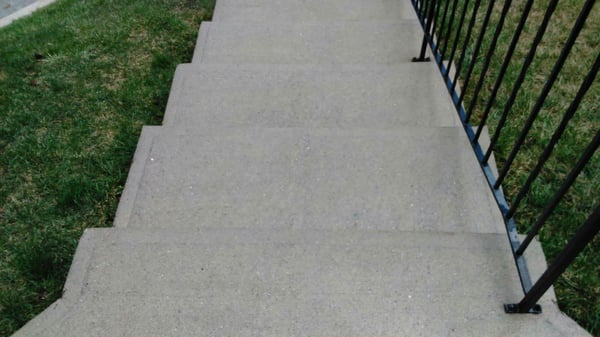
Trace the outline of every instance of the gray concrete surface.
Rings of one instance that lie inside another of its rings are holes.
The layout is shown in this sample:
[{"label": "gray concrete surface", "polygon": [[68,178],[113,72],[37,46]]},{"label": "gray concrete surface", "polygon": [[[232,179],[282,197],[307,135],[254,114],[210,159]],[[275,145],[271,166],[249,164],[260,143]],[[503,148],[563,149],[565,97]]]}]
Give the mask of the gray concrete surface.
[{"label": "gray concrete surface", "polygon": [[[449,99],[432,64],[417,65],[408,62],[419,50],[422,34],[416,20],[406,20],[406,0],[300,0],[218,0],[215,18],[219,22],[202,24],[192,64],[178,67],[163,127],[144,127],[112,229],[88,229],[81,239],[61,299],[22,328],[15,336],[97,337],[202,336],[474,336],[591,336],[558,310],[552,290],[542,299],[543,315],[506,315],[501,304],[518,302],[522,295],[501,217],[461,127],[457,127]],[[533,275],[540,275],[546,264],[539,243],[534,242],[526,257]]]},{"label": "gray concrete surface", "polygon": [[219,0],[216,4],[213,21],[218,22],[246,23],[283,22],[287,23],[292,22],[312,23],[358,21],[389,21],[405,19],[417,19],[415,11],[409,0],[374,0],[370,1],[358,0],[305,0],[301,1],[291,0],[257,0],[253,1],[241,0]]},{"label": "gray concrete surface", "polygon": [[36,2],[36,0],[0,0],[0,18],[2,18],[14,13]]},{"label": "gray concrete surface", "polygon": [[[417,20],[404,20],[389,22],[365,22],[306,24],[296,23],[264,23],[260,24],[202,23],[202,30],[205,30],[206,40],[197,44],[192,63],[261,64],[396,64],[410,61],[419,51],[423,33]],[[390,41],[403,41],[398,43],[390,43]]]},{"label": "gray concrete surface", "polygon": [[36,330],[35,321],[17,336],[356,336],[576,336],[583,331],[552,308],[549,297],[542,302],[549,309],[541,316],[512,316],[504,314],[501,304],[520,295],[520,288],[504,234],[386,232],[353,230],[335,231],[288,231],[221,229],[195,231],[95,229],[87,231],[81,244],[95,246],[83,269],[73,268],[70,277],[79,275],[80,283],[67,290],[81,295],[77,301],[66,302],[67,312],[63,319],[42,330]]},{"label": "gray concrete surface", "polygon": [[200,228],[217,224],[222,227],[315,228],[325,229],[348,228],[499,233],[504,231],[500,217],[464,135],[459,128],[407,128],[389,130],[290,129],[238,128],[198,131],[194,134],[165,130],[155,137],[147,158],[142,176],[131,212],[126,226],[140,228]]},{"label": "gray concrete surface", "polygon": [[144,169],[150,152],[154,137],[160,133],[161,127],[157,126],[144,126],[141,133],[128,175],[123,191],[121,195],[113,224],[116,227],[122,227],[126,226],[130,218],[133,207],[143,176]]},{"label": "gray concrete surface", "polygon": [[54,0],[0,0],[0,28],[4,27],[21,18],[30,15],[35,11],[48,5],[56,1]]},{"label": "gray concrete surface", "polygon": [[258,126],[275,127],[326,127],[343,128],[356,127],[385,129],[406,126],[456,126],[460,123],[437,68],[432,63],[406,63],[392,66],[316,66],[262,65],[243,66],[194,64],[180,65],[177,69],[163,123],[165,125],[192,130],[204,127]]}]

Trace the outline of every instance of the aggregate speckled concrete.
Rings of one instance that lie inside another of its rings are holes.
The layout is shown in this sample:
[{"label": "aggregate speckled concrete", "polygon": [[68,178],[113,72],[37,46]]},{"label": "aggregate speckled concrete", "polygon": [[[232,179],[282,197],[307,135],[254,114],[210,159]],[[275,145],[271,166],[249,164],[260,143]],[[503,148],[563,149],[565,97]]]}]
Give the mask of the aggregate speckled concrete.
[{"label": "aggregate speckled concrete", "polygon": [[[518,301],[522,294],[502,220],[462,128],[458,127],[449,99],[433,63],[417,64],[408,61],[418,53],[422,36],[418,22],[410,17],[408,0],[300,0],[218,0],[214,23],[202,23],[192,64],[177,68],[163,126],[144,127],[115,219],[115,228],[87,230],[81,239],[61,298],[14,336],[40,337],[261,336],[401,336],[410,337],[591,336],[558,310],[552,289],[542,298],[542,315],[506,315],[501,305]],[[532,275],[539,276],[546,266],[540,244],[533,242],[526,255]]]},{"label": "aggregate speckled concrete", "polygon": [[[193,230],[161,230],[93,229],[84,235],[65,290],[65,297],[16,336],[90,336],[413,336],[585,336],[585,332],[553,307],[551,293],[541,303],[548,308],[543,315],[505,315],[500,304],[520,296],[520,288],[504,234],[399,232],[348,230],[341,231],[228,229]],[[58,314],[63,318],[50,324],[43,324]],[[533,251],[541,251],[536,243]],[[88,251],[81,245],[92,246]]]},{"label": "aggregate speckled concrete", "polygon": [[0,0],[0,18],[2,18],[12,14],[36,2],[36,0]]},{"label": "aggregate speckled concrete", "polygon": [[194,129],[203,126],[211,128],[232,126],[362,128],[387,129],[408,126],[458,126],[460,123],[449,96],[437,69],[428,64],[404,63],[392,66],[342,66],[333,68],[326,66],[254,65],[239,66],[206,64],[183,64],[177,69],[163,123],[170,127]]},{"label": "aggregate speckled concrete", "polygon": [[[417,20],[411,20],[376,22],[325,23],[254,23],[250,24],[238,23],[203,23],[201,37],[205,40],[199,40],[194,53],[193,63],[254,64],[319,64],[323,65],[350,64],[382,64],[389,65],[410,62],[420,49],[423,32]],[[399,43],[390,43],[395,40]]]},{"label": "aggregate speckled concrete", "polygon": [[389,21],[407,19],[417,19],[415,11],[409,1],[387,0],[372,0],[368,1],[360,0],[305,0],[301,1],[295,0],[256,0],[252,1],[242,0],[219,0],[216,4],[213,21],[218,22],[254,23],[267,22],[283,22],[320,23],[330,21],[334,17],[336,22],[369,21]]},{"label": "aggregate speckled concrete", "polygon": [[39,9],[49,5],[56,0],[0,0],[0,28],[4,27],[19,19],[32,14],[34,12]]},{"label": "aggregate speckled concrete", "polygon": [[346,228],[423,231],[503,233],[502,219],[485,184],[484,178],[460,128],[414,128],[405,127],[389,130],[355,129],[351,130],[304,128],[232,128],[180,133],[171,129],[165,129],[154,137],[146,159],[130,219],[116,225],[140,228],[201,228],[205,226],[295,228],[316,228],[323,229]]}]

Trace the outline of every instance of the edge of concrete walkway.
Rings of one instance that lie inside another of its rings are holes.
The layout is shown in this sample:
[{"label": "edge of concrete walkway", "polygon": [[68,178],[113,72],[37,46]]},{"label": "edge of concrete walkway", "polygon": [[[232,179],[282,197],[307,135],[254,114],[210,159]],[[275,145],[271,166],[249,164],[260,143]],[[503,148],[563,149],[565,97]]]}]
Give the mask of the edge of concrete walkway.
[{"label": "edge of concrete walkway", "polygon": [[118,206],[115,217],[112,225],[117,228],[122,227],[126,227],[128,223],[133,210],[135,201],[143,175],[146,162],[152,147],[152,141],[155,136],[159,134],[162,127],[160,126],[144,126],[141,133],[128,175]]},{"label": "edge of concrete walkway", "polygon": [[47,6],[55,2],[57,0],[40,0],[36,2],[17,11],[3,18],[0,18],[0,28],[10,25],[13,22],[19,19],[30,15],[34,12],[39,9]]}]

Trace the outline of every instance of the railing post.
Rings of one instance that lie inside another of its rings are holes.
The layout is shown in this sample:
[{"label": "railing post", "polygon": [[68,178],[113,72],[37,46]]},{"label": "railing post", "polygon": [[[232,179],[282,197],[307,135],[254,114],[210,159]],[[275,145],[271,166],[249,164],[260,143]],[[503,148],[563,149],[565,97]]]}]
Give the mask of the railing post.
[{"label": "railing post", "polygon": [[600,231],[600,205],[598,205],[595,210],[581,227],[548,269],[544,273],[525,296],[518,304],[504,304],[506,313],[528,313],[530,312],[537,313],[541,312],[541,308],[536,303],[556,280],[566,269],[570,264],[585,247]]},{"label": "railing post", "polygon": [[428,62],[432,60],[428,57],[425,57],[427,47],[430,37],[430,31],[435,11],[436,4],[437,0],[430,0],[429,5],[426,22],[426,28],[425,26],[424,36],[419,57],[414,57],[411,62]]}]

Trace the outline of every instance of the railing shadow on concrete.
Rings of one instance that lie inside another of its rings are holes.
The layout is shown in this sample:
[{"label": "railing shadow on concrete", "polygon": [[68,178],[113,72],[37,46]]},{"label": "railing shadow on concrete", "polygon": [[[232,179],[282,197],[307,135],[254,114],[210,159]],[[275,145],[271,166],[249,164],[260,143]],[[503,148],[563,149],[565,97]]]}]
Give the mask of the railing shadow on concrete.
[{"label": "railing shadow on concrete", "polygon": [[[503,216],[510,243],[524,293],[523,299],[515,304],[505,304],[505,312],[510,313],[541,313],[541,307],[536,303],[600,230],[600,205],[596,205],[589,216],[538,280],[533,283],[525,261],[524,254],[528,246],[546,222],[592,157],[600,144],[600,129],[596,132],[580,155],[578,160],[551,199],[545,206],[521,243],[514,218],[521,204],[563,135],[568,124],[577,111],[585,95],[592,85],[600,67],[600,53],[592,64],[547,144],[539,156],[534,168],[527,173],[527,178],[513,198],[507,200],[501,187],[541,110],[592,10],[595,0],[586,0],[551,71],[547,76],[542,89],[515,140],[510,153],[496,176],[490,165],[490,161],[525,79],[557,5],[558,0],[550,0],[525,58],[520,65],[519,75],[511,85],[510,95],[504,105],[487,149],[483,151],[479,141],[492,109],[497,100],[499,89],[505,82],[505,75],[516,50],[528,19],[534,0],[527,0],[521,10],[520,17],[512,33],[511,41],[503,57],[502,65],[496,75],[490,75],[490,66],[511,5],[512,0],[505,0],[501,5],[501,13],[496,13],[496,0],[411,0],[424,31],[423,43],[419,56],[414,58],[413,62],[436,61],[471,144]],[[485,104],[477,105],[484,84],[491,88]],[[476,128],[471,124],[476,107],[482,110]],[[477,61],[480,69],[479,79],[474,83],[473,74]],[[465,106],[465,95],[469,89],[472,94],[469,104]],[[426,57],[428,47],[432,56]]]}]

